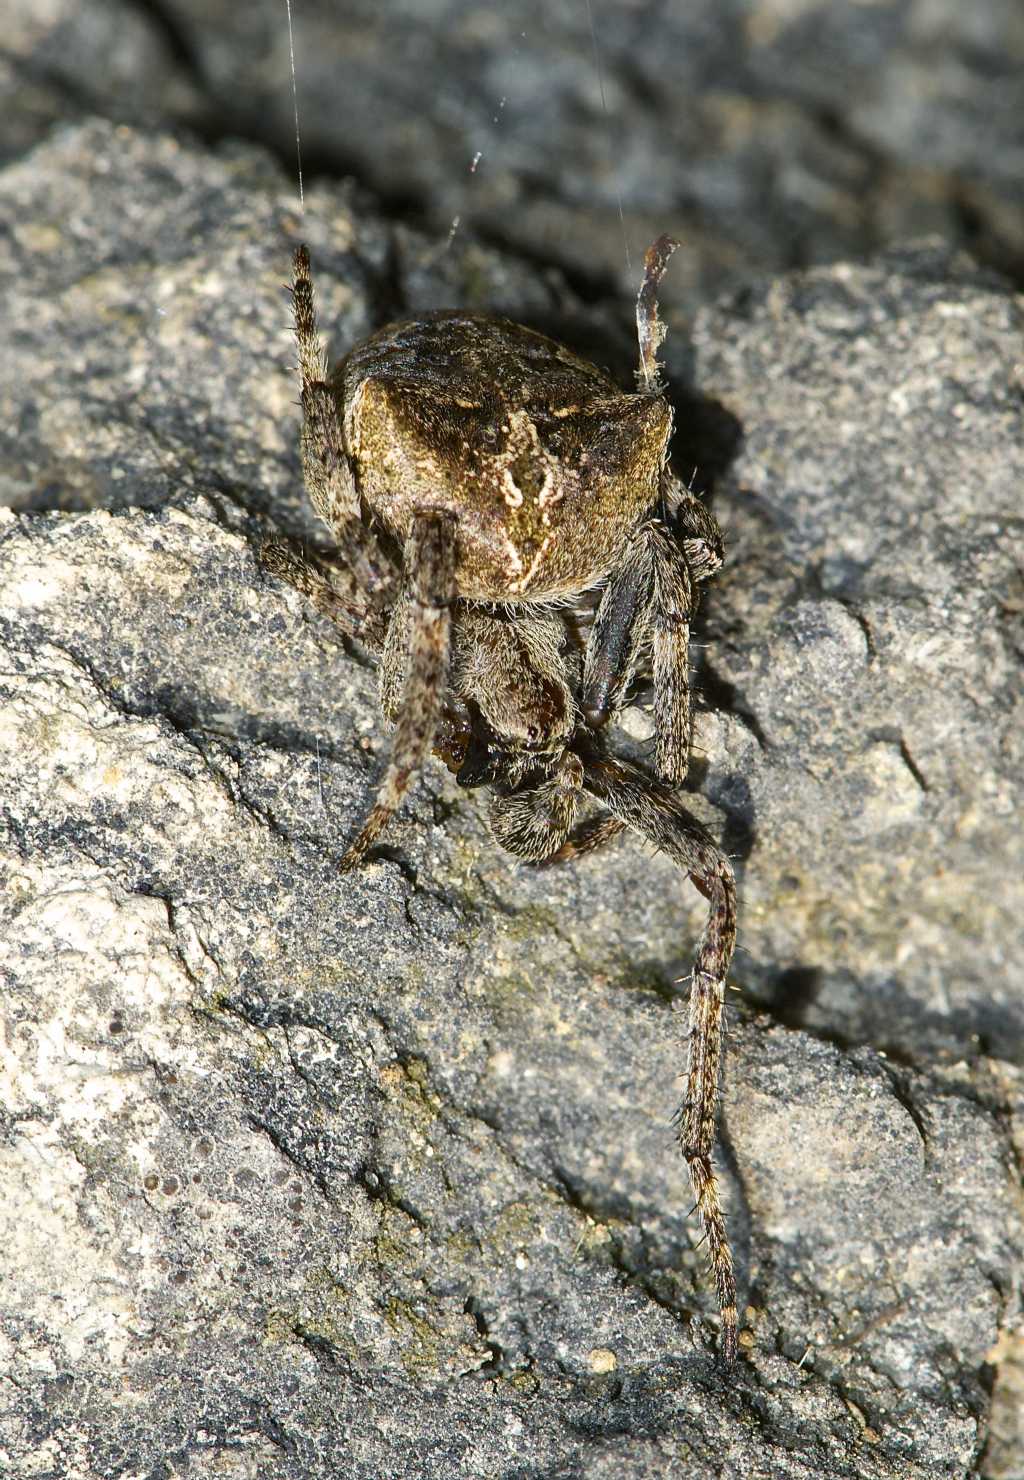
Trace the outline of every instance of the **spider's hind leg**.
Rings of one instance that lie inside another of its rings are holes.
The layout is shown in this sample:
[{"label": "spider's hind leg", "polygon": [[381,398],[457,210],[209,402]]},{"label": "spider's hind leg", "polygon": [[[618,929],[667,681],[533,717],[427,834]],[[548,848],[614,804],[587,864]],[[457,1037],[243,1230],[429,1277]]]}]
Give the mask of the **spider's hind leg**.
[{"label": "spider's hind leg", "polygon": [[[396,720],[390,759],[373,808],[343,857],[341,867],[347,871],[360,863],[401,801],[434,742],[447,685],[452,609],[455,599],[456,519],[447,511],[433,510],[416,513],[404,549],[405,589],[392,623],[399,622],[407,666],[394,709]],[[385,645],[385,662],[393,673],[400,667],[400,659],[389,640]]]}]

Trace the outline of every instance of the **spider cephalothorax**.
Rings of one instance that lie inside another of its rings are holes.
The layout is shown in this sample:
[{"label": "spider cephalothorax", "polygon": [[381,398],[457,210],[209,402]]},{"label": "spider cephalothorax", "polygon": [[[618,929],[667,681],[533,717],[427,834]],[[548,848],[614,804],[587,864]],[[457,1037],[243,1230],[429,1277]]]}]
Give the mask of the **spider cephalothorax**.
[{"label": "spider cephalothorax", "polygon": [[[663,237],[648,251],[637,311],[640,345],[639,390],[626,394],[600,370],[551,339],[503,319],[459,312],[433,313],[387,326],[354,349],[331,375],[317,332],[307,252],[295,252],[293,291],[303,417],[302,460],[309,498],[338,541],[335,563],[322,569],[279,540],[267,545],[263,558],[379,657],[381,710],[395,726],[390,761],[370,814],[341,861],[349,869],[363,859],[433,749],[465,786],[490,786],[490,828],[503,848],[531,862],[556,862],[589,851],[628,826],[672,856],[710,903],[692,975],[687,1089],[679,1120],[679,1142],[690,1171],[722,1311],[725,1353],[736,1354],[736,1312],[732,1263],[711,1162],[716,1123],[723,997],[735,934],[735,889],[730,865],[675,794],[687,771],[691,728],[688,671],[689,628],[699,587],[721,564],[721,536],[714,519],[667,468],[672,412],[658,382],[656,288],[674,244]],[[603,736],[640,671],[651,677],[655,726],[655,778],[609,755]],[[603,813],[579,823],[587,796],[602,804]]]}]

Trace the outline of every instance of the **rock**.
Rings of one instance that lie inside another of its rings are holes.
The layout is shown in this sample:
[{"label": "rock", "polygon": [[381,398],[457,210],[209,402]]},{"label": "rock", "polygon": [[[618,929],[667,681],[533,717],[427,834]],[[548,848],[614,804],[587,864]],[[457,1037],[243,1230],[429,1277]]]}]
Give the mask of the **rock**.
[{"label": "rock", "polygon": [[820,269],[737,298],[700,320],[691,372],[704,395],[725,405],[745,434],[715,504],[732,542],[721,602],[729,598],[728,616],[711,622],[708,659],[717,687],[748,720],[717,785],[728,794],[738,772],[753,796],[747,815],[756,838],[747,865],[747,982],[787,1018],[845,1041],[868,1041],[914,1059],[939,1047],[960,1055],[985,1051],[1019,1062],[1024,1052],[1024,1003],[1020,990],[1024,857],[1017,817],[1024,800],[1024,710],[1020,490],[1024,483],[1020,341],[1023,305],[1000,282],[928,246],[883,256],[872,267]]},{"label": "rock", "polygon": [[401,305],[488,304],[624,355],[617,311],[585,313],[559,281],[458,237],[448,249],[388,226],[354,190],[317,189],[300,224],[288,181],[251,150],[216,155],[96,123],[63,133],[0,177],[8,234],[0,263],[11,326],[0,364],[7,510],[0,521],[0,765],[5,1024],[0,1244],[8,1254],[1,1330],[10,1391],[0,1450],[10,1475],[219,1472],[241,1476],[968,1476],[979,1465],[997,1384],[992,1474],[1015,1473],[1009,1421],[1021,1263],[1021,967],[1019,574],[1012,539],[1020,488],[1019,304],[1001,283],[930,249],[800,275],[727,300],[665,343],[680,405],[680,455],[711,471],[731,547],[701,631],[703,815],[739,856],[744,914],[727,1069],[723,1172],[746,1307],[742,1359],[728,1370],[715,1354],[715,1312],[670,1126],[682,1060],[680,994],[703,904],[669,864],[629,840],[570,869],[522,869],[490,844],[478,802],[432,764],[371,865],[343,878],[335,864],[372,792],[383,751],[372,670],[294,595],[258,573],[252,547],[267,523],[314,534],[301,494],[287,302],[280,289],[298,233],[308,240],[336,349]]},{"label": "rock", "polygon": [[0,113],[4,125],[0,135],[0,161],[16,161],[58,125],[98,115],[149,127],[171,122],[201,131],[210,117],[201,82],[189,66],[184,39],[169,14],[143,10],[126,0],[47,0],[43,6],[32,0],[9,0],[4,14],[4,48],[0,64]]},{"label": "rock", "polygon": [[[938,0],[837,5],[826,0],[689,0],[686,5],[547,4],[538,0],[501,7],[470,0],[383,6],[376,0],[305,0],[293,7],[294,55],[306,175],[353,175],[389,202],[393,216],[415,217],[443,241],[452,225],[566,269],[596,297],[613,281],[628,293],[645,246],[666,229],[683,241],[664,289],[665,301],[682,313],[727,287],[802,264],[862,256],[896,239],[931,231],[974,249],[1021,280],[1024,263],[1024,19],[1016,0]],[[288,19],[280,0],[173,0],[143,9],[126,1],[16,0],[5,32],[4,117],[18,121],[0,147],[12,159],[54,122],[99,113],[124,123],[185,126],[209,141],[242,138],[270,147],[295,179],[295,129]]]}]

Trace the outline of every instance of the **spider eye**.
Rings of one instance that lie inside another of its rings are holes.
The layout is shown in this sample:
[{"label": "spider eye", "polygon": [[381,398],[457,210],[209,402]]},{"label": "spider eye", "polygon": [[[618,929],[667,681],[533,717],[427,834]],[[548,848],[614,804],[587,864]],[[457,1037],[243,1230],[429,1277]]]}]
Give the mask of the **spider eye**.
[{"label": "spider eye", "polygon": [[526,730],[526,737],[529,743],[535,742],[539,736],[539,730],[534,726],[528,726]]}]

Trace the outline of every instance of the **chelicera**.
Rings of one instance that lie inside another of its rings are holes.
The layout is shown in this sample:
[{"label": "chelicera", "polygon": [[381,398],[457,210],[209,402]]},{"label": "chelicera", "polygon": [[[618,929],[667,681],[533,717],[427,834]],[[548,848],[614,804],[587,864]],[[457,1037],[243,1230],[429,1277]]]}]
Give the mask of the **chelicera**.
[{"label": "chelicera", "polygon": [[[315,564],[282,540],[265,547],[264,561],[378,657],[382,714],[394,727],[390,758],[373,806],[342,859],[343,869],[360,865],[433,750],[465,787],[489,786],[489,822],[497,843],[521,859],[546,864],[581,856],[628,827],[672,857],[709,903],[707,923],[698,943],[691,981],[688,1064],[677,1137],[690,1174],[721,1308],[724,1353],[735,1356],[737,1320],[732,1259],[712,1163],[717,1111],[724,994],[736,929],[735,884],[728,861],[676,794],[688,768],[691,732],[687,645],[700,587],[721,567],[723,540],[713,516],[669,470],[668,451],[673,415],[659,380],[656,290],[675,243],[663,237],[648,250],[637,308],[640,354],[637,390],[625,393],[601,370],[550,338],[502,318],[455,311],[430,313],[388,325],[352,350],[331,373],[317,330],[309,258],[303,246],[294,255],[293,295],[303,421],[302,463],[309,499],[337,541],[334,561]],[[653,776],[610,754],[605,735],[639,676],[651,679],[655,732]],[[590,800],[599,810],[580,820]]]}]

